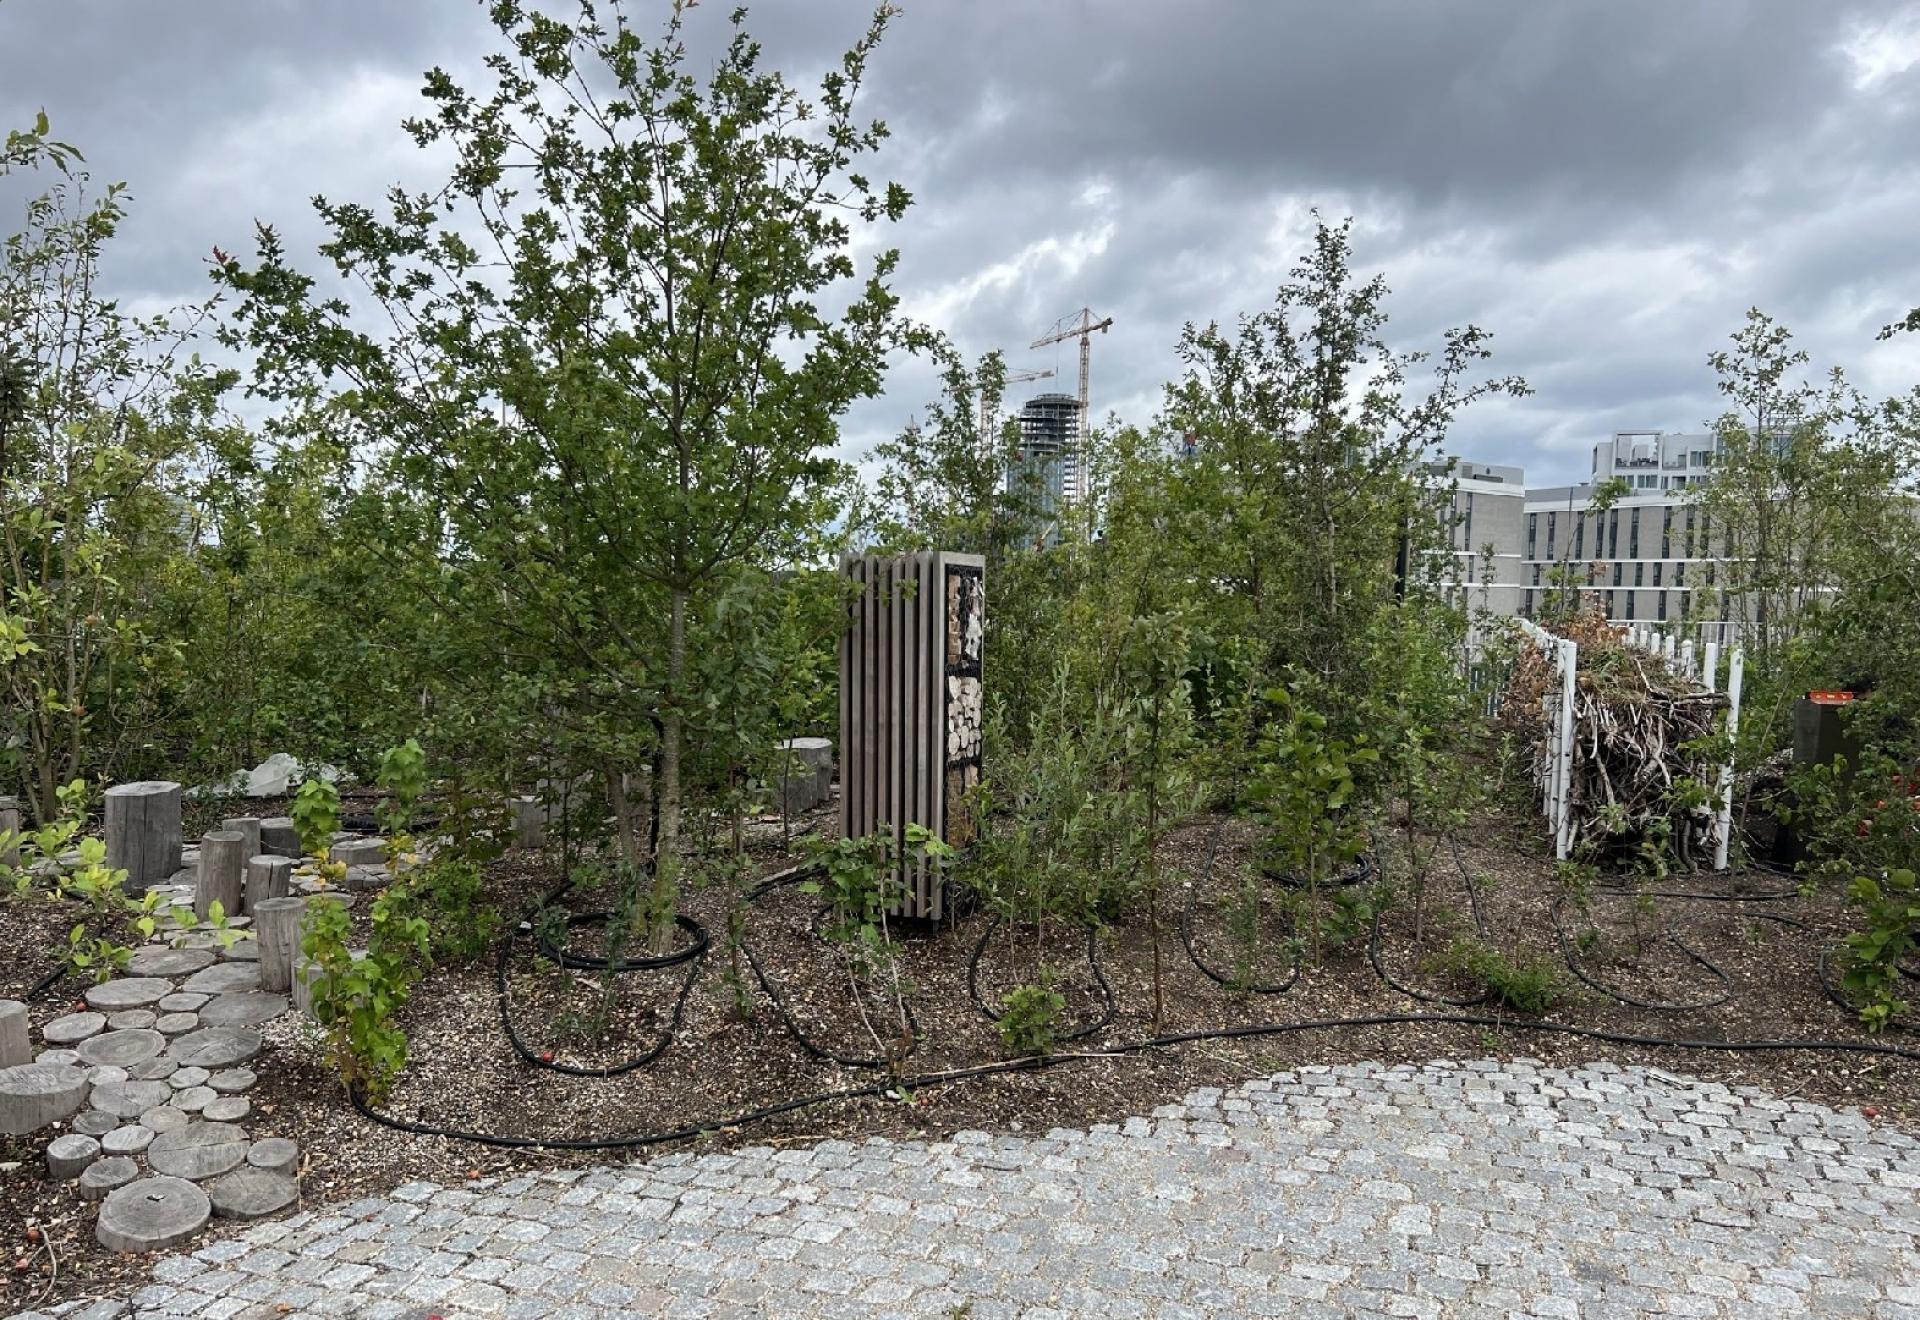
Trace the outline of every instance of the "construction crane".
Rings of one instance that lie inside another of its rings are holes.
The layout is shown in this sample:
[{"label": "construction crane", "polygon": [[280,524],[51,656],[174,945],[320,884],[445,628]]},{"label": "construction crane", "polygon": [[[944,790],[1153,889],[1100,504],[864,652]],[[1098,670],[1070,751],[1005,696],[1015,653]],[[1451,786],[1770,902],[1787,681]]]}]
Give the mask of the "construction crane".
[{"label": "construction crane", "polygon": [[[1092,332],[1106,333],[1115,320],[1111,316],[1093,320],[1091,307],[1080,307],[1079,318],[1063,317],[1055,322],[1052,331],[1026,346],[1030,349],[1041,349],[1050,343],[1059,343],[1076,338],[1081,342],[1081,390],[1079,394],[1079,434],[1072,438],[1076,445],[1087,444],[1087,376],[1092,357]],[[1088,492],[1081,489],[1081,460],[1068,460],[1071,467],[1071,497],[1078,499]]]},{"label": "construction crane", "polygon": [[[982,388],[979,399],[979,435],[981,443],[990,451],[995,447],[998,418],[990,402],[989,392]],[[1053,377],[1056,373],[1052,368],[1035,370],[1010,370],[1004,375],[1003,385],[1007,386]]]}]

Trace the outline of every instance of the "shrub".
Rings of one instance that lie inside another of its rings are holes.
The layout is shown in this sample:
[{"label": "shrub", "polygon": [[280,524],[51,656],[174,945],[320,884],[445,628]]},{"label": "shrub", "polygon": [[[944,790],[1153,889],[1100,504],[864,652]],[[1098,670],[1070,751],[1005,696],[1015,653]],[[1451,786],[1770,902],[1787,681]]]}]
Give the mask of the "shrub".
[{"label": "shrub", "polygon": [[1903,977],[1898,965],[1920,940],[1920,889],[1914,869],[1901,868],[1888,871],[1882,880],[1866,875],[1856,877],[1849,891],[1850,900],[1860,910],[1865,928],[1846,937],[1848,965],[1843,975],[1844,987],[1862,999],[1859,1017],[1869,1032],[1878,1033],[1910,1005],[1897,994]]},{"label": "shrub", "polygon": [[1455,939],[1439,960],[1440,969],[1472,977],[1483,982],[1496,1000],[1519,1012],[1536,1016],[1544,1013],[1558,1001],[1564,989],[1558,970],[1545,957],[1509,957],[1481,940],[1464,938]]},{"label": "shrub", "polygon": [[1038,983],[1023,984],[1008,992],[1001,1000],[1002,1012],[996,1023],[1004,1048],[1015,1054],[1044,1057],[1051,1052],[1066,1002],[1064,995],[1054,988],[1054,977],[1051,968],[1043,968]]}]

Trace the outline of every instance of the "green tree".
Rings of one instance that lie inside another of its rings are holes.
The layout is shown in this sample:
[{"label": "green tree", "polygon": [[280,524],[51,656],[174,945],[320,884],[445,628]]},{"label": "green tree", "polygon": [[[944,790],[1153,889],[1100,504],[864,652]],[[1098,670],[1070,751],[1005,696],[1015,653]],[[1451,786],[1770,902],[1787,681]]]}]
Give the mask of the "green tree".
[{"label": "green tree", "polygon": [[[688,652],[714,601],[744,568],[779,566],[831,515],[842,469],[826,453],[847,404],[878,390],[887,350],[899,342],[891,249],[860,263],[855,228],[897,221],[909,202],[903,188],[871,183],[860,165],[885,139],[885,125],[856,115],[856,94],[893,10],[884,5],[809,102],[778,73],[763,70],[741,13],[706,78],[695,77],[678,4],[658,41],[643,40],[618,5],[583,4],[571,23],[504,0],[491,8],[505,48],[488,58],[494,89],[471,93],[439,69],[426,78],[430,112],[406,126],[418,142],[453,159],[448,183],[429,194],[391,193],[384,215],[362,204],[315,203],[333,235],[322,251],[396,334],[356,328],[344,293],[326,298],[286,263],[277,235],[263,228],[256,267],[224,262],[218,276],[243,293],[243,338],[259,355],[262,387],[312,409],[343,400],[358,444],[389,446],[388,473],[429,499],[440,516],[462,616],[493,636],[496,665],[515,671],[526,695],[516,717],[566,720],[618,786],[636,759],[655,757],[656,888],[670,895],[682,860],[683,759],[701,702]],[[621,848],[631,858],[642,848],[628,827]]]}]

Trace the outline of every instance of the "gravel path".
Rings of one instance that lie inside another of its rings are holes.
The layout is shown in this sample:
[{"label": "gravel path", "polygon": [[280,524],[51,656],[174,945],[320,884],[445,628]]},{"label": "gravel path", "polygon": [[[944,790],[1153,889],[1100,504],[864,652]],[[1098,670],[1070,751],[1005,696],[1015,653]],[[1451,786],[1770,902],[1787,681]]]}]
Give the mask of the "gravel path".
[{"label": "gravel path", "polygon": [[1378,1315],[1571,1317],[1817,1315],[1920,1318],[1920,1140],[1852,1114],[1648,1070],[1601,1065],[1571,1070],[1492,1061],[1302,1069],[1225,1092],[1209,1089],[1127,1124],[1034,1136],[963,1133],[934,1144],[876,1141],[658,1157],[643,1164],[492,1180],[451,1188],[411,1183],[382,1198],[300,1214],[157,1263],[154,1283],[126,1303],[74,1304],[67,1315],[303,1316],[902,1316],[965,1317]]}]

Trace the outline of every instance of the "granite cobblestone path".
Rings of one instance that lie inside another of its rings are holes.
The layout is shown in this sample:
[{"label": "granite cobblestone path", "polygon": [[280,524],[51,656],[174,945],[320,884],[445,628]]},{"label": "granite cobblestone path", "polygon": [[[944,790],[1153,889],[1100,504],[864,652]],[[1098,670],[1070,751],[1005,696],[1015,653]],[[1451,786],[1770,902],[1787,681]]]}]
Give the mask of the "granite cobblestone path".
[{"label": "granite cobblestone path", "polygon": [[1040,1135],[965,1133],[932,1144],[878,1140],[663,1156],[632,1165],[442,1186],[414,1182],[383,1197],[303,1212],[158,1262],[153,1281],[126,1303],[73,1304],[63,1315],[105,1316],[643,1316],[1224,1317],[1297,1315],[1571,1317],[1823,1315],[1920,1320],[1920,1141],[1854,1114],[1637,1068],[1597,1065],[1570,1070],[1492,1060],[1301,1069],[1224,1092],[1210,1089],[1121,1125]]}]

